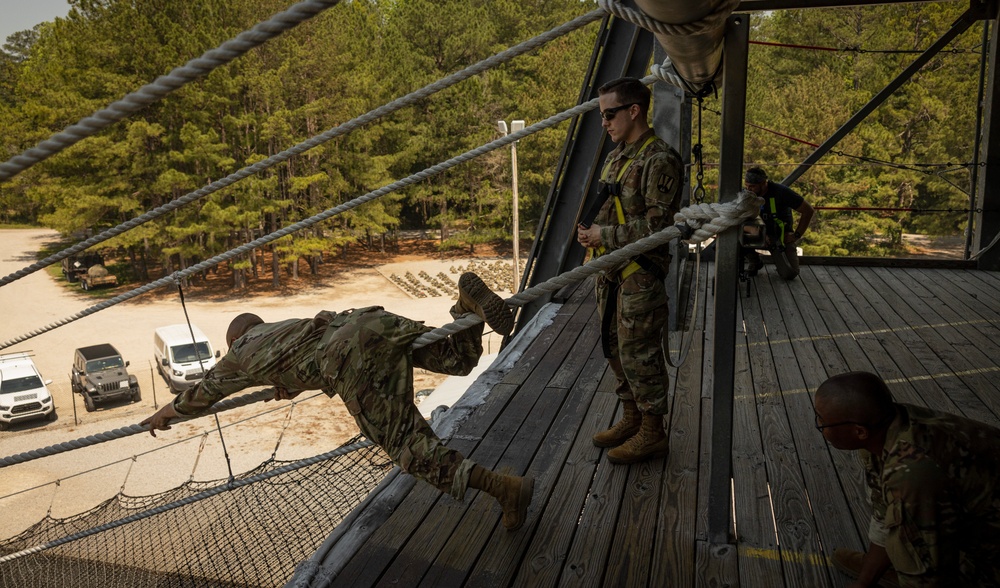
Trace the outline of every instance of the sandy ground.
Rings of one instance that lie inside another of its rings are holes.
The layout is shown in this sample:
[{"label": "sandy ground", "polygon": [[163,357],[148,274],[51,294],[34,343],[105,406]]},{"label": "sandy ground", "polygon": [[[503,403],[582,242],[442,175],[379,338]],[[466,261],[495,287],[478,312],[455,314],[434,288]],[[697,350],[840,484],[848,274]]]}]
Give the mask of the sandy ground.
[{"label": "sandy ground", "polygon": [[[184,313],[176,295],[138,297],[5,348],[0,353],[30,351],[54,398],[59,417],[55,423],[42,420],[20,424],[0,433],[0,457],[11,455],[135,424],[173,398],[153,364],[152,341],[155,327],[184,322]],[[13,536],[42,518],[51,509],[52,516],[65,517],[85,511],[123,490],[132,496],[161,492],[191,479],[206,480],[225,478],[229,471],[212,417],[178,425],[156,438],[141,434],[4,468],[0,480],[0,539]],[[430,296],[426,282],[419,298],[415,286],[405,287],[407,271],[420,283],[422,273],[437,278],[441,272],[457,283],[458,271],[500,261],[461,259],[414,259],[354,270],[331,284],[291,295],[213,302],[185,296],[190,320],[208,335],[214,347],[225,352],[224,331],[235,315],[251,310],[267,321],[311,316],[321,309],[341,310],[378,304],[390,311],[436,326],[449,322],[453,293]],[[339,400],[305,393],[294,402],[265,403],[228,412],[219,416],[233,471],[239,473],[255,467],[275,452],[278,459],[299,459],[332,450],[357,433],[356,426]],[[100,302],[42,270],[0,288],[0,307],[5,317],[0,322],[0,340],[6,344],[48,324],[67,318]],[[143,398],[140,403],[114,403],[86,413],[80,396],[72,394],[68,377],[75,348],[100,343],[112,343],[130,363],[129,371],[139,378]],[[0,275],[6,276],[36,261],[34,253],[57,236],[48,230],[0,230]],[[415,389],[431,389],[445,381],[443,376],[416,371]],[[499,350],[500,337],[488,334],[483,340],[487,354]],[[498,287],[501,296],[511,295]]]}]

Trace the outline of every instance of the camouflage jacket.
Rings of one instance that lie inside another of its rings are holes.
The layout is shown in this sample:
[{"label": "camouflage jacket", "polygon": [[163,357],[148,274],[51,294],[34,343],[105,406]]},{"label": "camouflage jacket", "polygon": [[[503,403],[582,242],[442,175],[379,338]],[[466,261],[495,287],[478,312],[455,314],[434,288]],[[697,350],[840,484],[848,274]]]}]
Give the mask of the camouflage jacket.
[{"label": "camouflage jacket", "polygon": [[[607,157],[601,179],[607,183],[620,183],[620,197],[625,219],[625,224],[619,224],[613,198],[608,198],[595,219],[595,223],[601,226],[601,238],[604,246],[609,252],[623,247],[673,224],[675,215],[679,210],[684,174],[683,162],[677,151],[655,136],[651,128],[632,144],[621,143]],[[669,258],[668,245],[663,245],[644,254],[651,260],[661,267],[666,274]],[[622,169],[631,160],[632,164],[619,181],[618,177]],[[654,140],[643,150],[643,145],[651,136]]]},{"label": "camouflage jacket", "polygon": [[898,415],[888,430],[882,455],[874,455],[864,450],[859,451],[871,493],[873,512],[870,540],[885,547],[904,586],[978,585],[1000,581],[1000,564],[995,556],[1000,544],[1000,429],[962,417],[911,405],[897,404]]},{"label": "camouflage jacket", "polygon": [[280,386],[290,391],[321,390],[332,396],[334,391],[329,389],[326,366],[322,365],[324,358],[319,355],[327,332],[368,311],[381,310],[381,306],[341,312],[322,311],[311,319],[291,319],[279,322],[256,325],[235,341],[225,356],[207,373],[202,381],[180,394],[174,401],[174,408],[180,414],[188,416],[200,414],[217,402],[230,395],[253,386]]}]

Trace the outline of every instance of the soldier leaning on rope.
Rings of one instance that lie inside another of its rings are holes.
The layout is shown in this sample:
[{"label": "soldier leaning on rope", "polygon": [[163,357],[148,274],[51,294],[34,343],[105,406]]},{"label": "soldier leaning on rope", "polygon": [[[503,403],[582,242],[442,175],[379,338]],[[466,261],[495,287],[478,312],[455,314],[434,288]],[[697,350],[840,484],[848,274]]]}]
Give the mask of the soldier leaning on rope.
[{"label": "soldier leaning on rope", "polygon": [[[241,314],[232,321],[225,337],[230,350],[200,383],[186,391],[140,424],[150,426],[150,433],[170,429],[170,421],[178,417],[199,415],[224,398],[249,387],[269,385],[275,387],[275,399],[291,399],[306,390],[321,390],[329,396],[340,396],[363,434],[382,448],[399,468],[461,501],[468,487],[485,491],[496,498],[503,510],[502,523],[509,530],[516,530],[523,524],[533,492],[532,478],[499,474],[480,466],[442,443],[414,405],[413,365],[438,373],[466,376],[478,364],[482,351],[482,322],[417,350],[410,350],[413,342],[431,329],[418,322],[384,311],[380,306],[338,312],[322,311],[311,319],[293,319],[268,324],[252,313]],[[475,312],[497,331],[507,336],[513,328],[513,313],[474,273],[464,273],[459,280],[459,299],[450,311],[455,318]]]},{"label": "soldier leaning on rope", "polygon": [[913,587],[950,586],[1000,586],[1000,429],[966,418],[926,408],[894,402],[884,381],[873,373],[853,372],[832,377],[818,387],[814,400],[817,427],[831,446],[841,450],[857,450],[865,470],[872,506],[868,553],[837,548],[833,556],[835,566],[858,579],[851,587],[879,585]]},{"label": "soldier leaning on rope", "polygon": [[[616,393],[623,402],[623,418],[609,429],[594,436],[593,441],[597,447],[609,447],[608,458],[613,463],[629,463],[667,456],[668,442],[664,428],[664,419],[668,413],[668,377],[665,366],[662,331],[666,322],[668,301],[664,282],[670,263],[669,245],[661,245],[598,277],[596,288],[604,351],[617,380]],[[636,78],[622,78],[604,84],[599,90],[602,125],[618,145],[607,157],[601,176],[602,195],[606,200],[590,226],[582,222],[578,228],[578,241],[597,255],[618,249],[670,226],[679,209],[683,178],[683,162],[678,152],[654,135],[647,122],[651,91]]]}]

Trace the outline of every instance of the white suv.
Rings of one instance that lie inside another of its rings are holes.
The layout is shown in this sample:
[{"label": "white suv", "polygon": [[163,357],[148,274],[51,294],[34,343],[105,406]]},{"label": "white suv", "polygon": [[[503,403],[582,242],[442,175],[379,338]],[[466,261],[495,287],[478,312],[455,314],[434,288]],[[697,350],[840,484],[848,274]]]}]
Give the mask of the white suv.
[{"label": "white suv", "polygon": [[27,352],[0,355],[0,430],[6,430],[12,423],[39,418],[46,418],[50,421],[55,421],[57,417],[52,397],[46,386],[53,380],[44,381]]}]

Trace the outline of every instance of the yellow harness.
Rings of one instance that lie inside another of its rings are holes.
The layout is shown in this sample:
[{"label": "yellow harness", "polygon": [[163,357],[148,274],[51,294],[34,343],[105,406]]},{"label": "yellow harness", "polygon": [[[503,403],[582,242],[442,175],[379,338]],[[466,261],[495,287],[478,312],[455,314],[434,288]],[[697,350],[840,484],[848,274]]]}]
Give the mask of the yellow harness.
[{"label": "yellow harness", "polygon": [[[633,163],[655,139],[655,135],[651,135],[640,147],[634,158],[630,158],[617,174],[616,183],[620,183]],[[619,196],[616,194],[612,196],[618,222],[618,225],[625,225],[625,217],[623,207]],[[635,261],[631,261],[620,273],[620,279],[623,281],[642,267]],[[598,257],[606,253],[607,249],[603,246],[591,249],[593,258]],[[601,178],[603,182],[606,182],[611,166],[614,162],[609,161],[605,166],[602,172]]]}]

